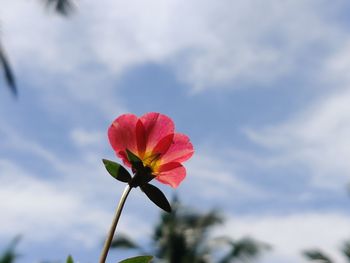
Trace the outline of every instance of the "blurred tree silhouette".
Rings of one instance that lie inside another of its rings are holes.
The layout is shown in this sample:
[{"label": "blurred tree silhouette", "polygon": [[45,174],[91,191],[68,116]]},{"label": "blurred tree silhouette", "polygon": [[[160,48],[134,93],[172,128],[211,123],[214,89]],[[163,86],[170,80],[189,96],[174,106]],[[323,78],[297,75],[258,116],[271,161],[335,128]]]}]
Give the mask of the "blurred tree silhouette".
[{"label": "blurred tree silhouette", "polygon": [[[308,259],[311,261],[322,263],[334,263],[336,262],[332,259],[322,251],[318,249],[309,249],[311,250],[307,250],[303,251],[303,255]],[[345,241],[342,246],[341,251],[343,255],[349,263],[350,263],[350,241]]]},{"label": "blurred tree silhouette", "polygon": [[[5,80],[12,93],[16,96],[17,94],[17,90],[15,78],[14,74],[8,59],[7,58],[5,51],[3,47],[0,38],[0,69],[1,67],[4,73]],[[65,16],[69,15],[74,8],[73,2],[70,0],[41,0],[45,3],[48,8],[52,8],[58,13]]]},{"label": "blurred tree silhouette", "polygon": [[[153,237],[155,248],[154,254],[161,262],[178,263],[209,263],[213,262],[222,263],[227,263],[250,262],[256,259],[264,250],[269,249],[268,245],[250,238],[243,238],[238,240],[234,240],[228,237],[211,238],[209,234],[213,227],[217,226],[223,223],[224,221],[217,211],[213,211],[203,214],[195,212],[192,210],[184,207],[176,200],[172,202],[172,213],[162,213],[160,221],[155,227]],[[133,242],[124,236],[117,237],[112,244],[112,248],[140,248]],[[131,244],[130,246],[125,244]]]}]

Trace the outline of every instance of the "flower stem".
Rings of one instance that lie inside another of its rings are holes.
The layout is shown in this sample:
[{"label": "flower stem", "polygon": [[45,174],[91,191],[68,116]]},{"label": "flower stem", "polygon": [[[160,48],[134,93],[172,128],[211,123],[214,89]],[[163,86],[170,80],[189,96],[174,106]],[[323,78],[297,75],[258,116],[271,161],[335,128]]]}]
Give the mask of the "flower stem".
[{"label": "flower stem", "polygon": [[128,183],[122,195],[116,210],[108,235],[104,244],[103,250],[102,250],[100,258],[99,263],[105,263],[107,256],[109,250],[111,245],[116,228],[123,208],[127,197],[131,190],[131,188]]}]

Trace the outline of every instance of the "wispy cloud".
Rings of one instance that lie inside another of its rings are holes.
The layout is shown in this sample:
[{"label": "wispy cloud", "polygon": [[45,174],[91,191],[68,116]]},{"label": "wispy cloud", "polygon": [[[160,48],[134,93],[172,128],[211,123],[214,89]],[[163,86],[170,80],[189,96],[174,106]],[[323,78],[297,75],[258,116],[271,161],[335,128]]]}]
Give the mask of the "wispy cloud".
[{"label": "wispy cloud", "polygon": [[[0,204],[2,215],[0,219],[0,235],[7,240],[18,234],[23,235],[25,242],[39,244],[43,242],[48,243],[60,240],[70,243],[73,247],[82,245],[80,253],[86,248],[95,249],[99,246],[109,226],[116,203],[123,186],[110,177],[103,167],[101,158],[106,157],[100,138],[100,133],[91,133],[81,129],[76,129],[71,132],[72,138],[76,144],[77,150],[75,158],[71,159],[53,151],[39,143],[34,142],[27,136],[25,140],[20,132],[2,127],[0,131],[3,137],[0,154],[7,150],[8,155],[24,156],[37,165],[36,169],[19,158],[12,159],[1,156],[0,161],[0,199],[5,201]],[[139,211],[140,200],[132,200],[128,202],[132,208],[125,212],[120,223],[120,228],[136,239],[142,237],[145,232],[149,234],[149,222],[139,222],[136,216]]]},{"label": "wispy cloud", "polygon": [[7,200],[0,203],[0,208],[2,215],[0,220],[1,224],[0,230],[2,237],[9,239],[18,234],[22,234],[27,240],[38,241],[46,241],[69,236],[70,242],[76,238],[81,237],[75,242],[81,242],[88,245],[96,244],[99,240],[97,237],[103,233],[105,227],[103,222],[108,222],[109,218],[109,214],[100,210],[95,209],[86,203],[83,196],[77,192],[68,191],[64,189],[63,185],[38,179],[33,175],[7,160],[0,160],[0,181],[2,186],[0,190],[0,194],[1,200]]},{"label": "wispy cloud", "polygon": [[80,128],[76,128],[71,131],[71,138],[74,144],[75,144],[80,147],[97,146],[101,146],[101,142],[106,139],[106,133],[103,133],[99,131],[88,131],[84,129]]},{"label": "wispy cloud", "polygon": [[346,90],[325,97],[311,104],[309,108],[302,111],[293,118],[282,123],[254,131],[251,130],[247,131],[248,136],[254,141],[273,151],[272,155],[281,163],[282,159],[291,166],[296,165],[303,165],[309,169],[312,174],[313,183],[319,186],[335,188],[343,187],[348,181],[348,176],[350,169],[348,158],[350,151],[350,147],[348,139],[348,135],[350,131],[350,105],[349,107],[350,93]]},{"label": "wispy cloud", "polygon": [[307,249],[312,249],[316,248],[321,249],[332,256],[338,262],[345,262],[341,255],[340,249],[342,242],[348,240],[349,219],[349,215],[340,213],[314,212],[309,212],[305,213],[291,214],[277,216],[270,215],[248,216],[237,216],[228,218],[225,228],[224,234],[237,238],[248,235],[252,236],[257,239],[268,242],[274,250],[267,252],[260,262],[286,262],[290,263],[303,262],[309,262],[302,258],[301,252]]},{"label": "wispy cloud", "polygon": [[[13,3],[11,0],[4,3],[6,12],[2,14],[5,28],[5,37],[16,65],[26,70],[33,67],[34,70],[72,73],[93,62],[101,66],[104,70],[117,76],[136,65],[147,63],[158,63],[172,66],[179,78],[190,84],[196,90],[218,87],[238,88],[246,84],[265,85],[284,77],[302,73],[298,70],[302,66],[304,72],[314,72],[317,65],[327,57],[325,50],[331,50],[341,46],[342,40],[346,39],[344,32],[332,15],[342,10],[342,1],[330,6],[327,2],[311,1],[286,1],[277,4],[273,1],[265,1],[262,9],[257,1],[222,1],[218,2],[206,1],[160,1],[144,2],[135,1],[117,1],[81,2],[77,13],[68,21],[55,17],[45,16],[36,3],[30,2]],[[21,24],[16,18],[22,17]]]},{"label": "wispy cloud", "polygon": [[[183,197],[187,196],[189,204],[196,205],[190,200],[202,200],[199,203],[205,204],[204,207],[221,205],[222,206],[226,206],[232,210],[234,206],[239,206],[240,202],[256,200],[266,200],[272,195],[258,186],[245,179],[243,175],[238,173],[238,168],[240,165],[235,158],[228,156],[225,158],[221,158],[221,156],[215,155],[213,149],[202,149],[198,148],[195,155],[186,165],[188,177],[179,191],[183,193]],[[192,191],[194,185],[198,191]]]}]

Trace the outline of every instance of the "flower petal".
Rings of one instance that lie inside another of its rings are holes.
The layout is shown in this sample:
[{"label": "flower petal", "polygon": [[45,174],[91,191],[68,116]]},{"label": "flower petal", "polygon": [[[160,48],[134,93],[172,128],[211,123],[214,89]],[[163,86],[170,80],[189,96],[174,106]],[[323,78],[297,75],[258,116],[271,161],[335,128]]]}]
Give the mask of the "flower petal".
[{"label": "flower petal", "polygon": [[136,129],[136,124],[138,119],[136,115],[130,114],[124,114],[117,118],[111,125],[108,131],[108,137],[112,147],[120,158],[122,158],[125,163],[129,163],[126,157],[125,150],[128,149],[134,153],[137,153]]},{"label": "flower petal", "polygon": [[168,151],[171,146],[173,142],[174,134],[169,134],[161,139],[153,149],[153,151],[152,149],[153,154],[159,154],[159,156],[163,155],[164,154]]},{"label": "flower petal", "polygon": [[159,175],[156,176],[156,179],[162,183],[167,184],[174,188],[178,187],[178,186],[186,176],[186,170],[181,164],[176,162],[171,162],[173,163],[169,163],[162,165],[159,169]]},{"label": "flower petal", "polygon": [[167,116],[159,113],[152,112],[144,115],[140,118],[142,122],[145,129],[146,138],[147,142],[146,147],[146,151],[152,151],[156,146],[160,140],[169,135],[174,133],[174,129],[175,129],[173,121]]},{"label": "flower petal", "polygon": [[136,135],[137,145],[139,156],[142,159],[144,155],[146,149],[147,137],[146,139],[145,129],[143,124],[141,120],[139,118],[136,125]]},{"label": "flower petal", "polygon": [[174,135],[173,142],[167,151],[161,158],[161,163],[164,164],[171,162],[179,162],[179,163],[183,162],[187,160],[193,155],[194,151],[193,146],[188,138],[189,137],[183,134],[177,133],[175,134]]}]

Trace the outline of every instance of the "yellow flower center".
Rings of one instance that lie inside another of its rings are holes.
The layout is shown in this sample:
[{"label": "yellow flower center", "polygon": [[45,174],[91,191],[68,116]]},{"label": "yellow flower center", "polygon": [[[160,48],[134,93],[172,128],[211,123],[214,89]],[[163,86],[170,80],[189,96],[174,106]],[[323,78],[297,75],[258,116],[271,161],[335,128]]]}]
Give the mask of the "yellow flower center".
[{"label": "yellow flower center", "polygon": [[156,153],[150,152],[146,152],[143,157],[142,159],[143,165],[148,167],[152,170],[152,174],[156,175],[158,172],[160,165],[160,155]]}]

